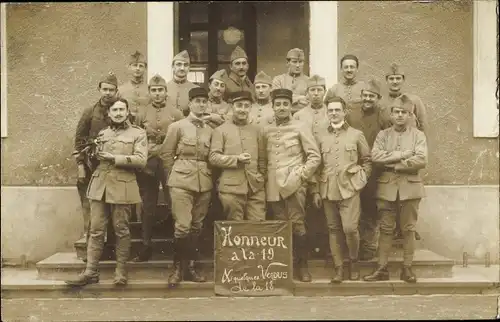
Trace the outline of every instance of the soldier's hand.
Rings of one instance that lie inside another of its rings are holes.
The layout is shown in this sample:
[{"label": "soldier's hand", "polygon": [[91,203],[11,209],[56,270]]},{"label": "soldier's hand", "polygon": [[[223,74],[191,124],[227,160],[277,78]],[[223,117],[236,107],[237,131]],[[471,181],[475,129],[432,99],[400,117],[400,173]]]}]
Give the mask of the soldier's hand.
[{"label": "soldier's hand", "polygon": [[248,164],[250,163],[251,155],[248,153],[240,153],[242,154],[238,155],[238,161],[244,164]]},{"label": "soldier's hand", "polygon": [[299,96],[299,99],[298,97],[297,102],[301,105],[306,106],[310,103],[309,102],[306,96]]},{"label": "soldier's hand", "polygon": [[78,167],[78,174],[77,179],[79,182],[83,182],[84,181],[86,177],[86,173],[85,168],[83,164],[79,164]]},{"label": "soldier's hand", "polygon": [[322,204],[322,200],[320,194],[318,193],[314,193],[313,196],[313,204],[317,209],[321,208]]},{"label": "soldier's hand", "polygon": [[114,161],[115,157],[115,156],[108,152],[98,152],[96,156],[98,160],[103,161]]},{"label": "soldier's hand", "polygon": [[404,151],[402,153],[402,158],[405,159],[412,157],[414,153],[412,152],[414,151],[408,150]]}]

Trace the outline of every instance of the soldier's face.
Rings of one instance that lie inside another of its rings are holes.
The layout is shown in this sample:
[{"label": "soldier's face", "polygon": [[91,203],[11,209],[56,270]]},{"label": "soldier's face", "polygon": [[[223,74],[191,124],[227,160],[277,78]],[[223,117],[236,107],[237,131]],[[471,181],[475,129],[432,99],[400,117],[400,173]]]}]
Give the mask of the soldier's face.
[{"label": "soldier's face", "polygon": [[289,99],[285,98],[276,98],[273,102],[273,109],[276,117],[280,119],[288,117],[291,115],[292,102]]},{"label": "soldier's face", "polygon": [[209,90],[212,97],[219,98],[225,93],[226,88],[226,84],[223,82],[219,80],[215,79],[213,79],[210,84],[209,86]]},{"label": "soldier's face", "polygon": [[251,106],[251,101],[247,100],[239,100],[241,101],[237,101],[232,104],[233,110],[233,114],[236,119],[242,121],[247,120],[250,112]]},{"label": "soldier's face", "polygon": [[99,89],[99,91],[101,95],[101,99],[105,102],[109,102],[113,101],[117,93],[117,89],[115,85],[110,84],[106,83],[101,83]]},{"label": "soldier's face", "polygon": [[189,107],[191,112],[198,117],[202,117],[206,112],[208,99],[206,97],[198,96],[200,97],[195,97],[189,101]]},{"label": "soldier's face", "polygon": [[298,59],[289,59],[287,62],[288,72],[291,74],[302,74],[304,66],[304,60]]},{"label": "soldier's face", "polygon": [[166,99],[167,93],[166,88],[163,86],[150,86],[149,91],[151,99],[156,103],[161,103]]},{"label": "soldier's face", "polygon": [[127,119],[128,115],[128,109],[125,103],[120,101],[116,101],[109,109],[108,114],[111,120],[115,123],[121,123],[123,122]]},{"label": "soldier's face", "polygon": [[331,123],[336,124],[341,123],[344,119],[346,114],[341,103],[339,102],[332,102],[328,104],[327,109],[327,114],[328,118]]},{"label": "soldier's face", "polygon": [[355,78],[358,70],[358,68],[357,64],[355,60],[347,59],[342,62],[342,66],[341,66],[343,77],[347,80],[351,80]]},{"label": "soldier's face", "polygon": [[391,111],[391,116],[393,123],[394,124],[402,126],[407,124],[407,123],[409,119],[409,112],[403,108],[393,107]]},{"label": "soldier's face", "polygon": [[325,88],[322,86],[311,86],[313,87],[309,87],[307,91],[307,96],[310,102],[316,105],[322,102],[325,94]]},{"label": "soldier's face", "polygon": [[142,63],[133,63],[129,65],[129,70],[132,74],[133,76],[138,78],[143,77],[144,74],[146,69],[146,64]]},{"label": "soldier's face", "polygon": [[386,78],[388,86],[390,90],[391,91],[398,92],[400,91],[402,86],[404,83],[404,77],[401,75],[390,75]]},{"label": "soldier's face", "polygon": [[255,91],[257,99],[259,99],[264,100],[269,98],[270,96],[271,86],[268,84],[260,83],[256,83],[255,86]]},{"label": "soldier's face", "polygon": [[230,67],[231,71],[232,71],[239,76],[242,77],[246,75],[249,68],[249,65],[247,59],[243,58],[239,58],[234,60],[233,60],[230,65]]},{"label": "soldier's face", "polygon": [[190,64],[188,62],[178,61],[174,61],[173,68],[174,75],[179,78],[183,78],[187,77],[187,74],[189,71]]},{"label": "soldier's face", "polygon": [[374,106],[378,103],[379,99],[379,96],[375,93],[369,91],[363,90],[362,89],[361,96],[363,104],[363,107],[366,109],[374,108]]}]

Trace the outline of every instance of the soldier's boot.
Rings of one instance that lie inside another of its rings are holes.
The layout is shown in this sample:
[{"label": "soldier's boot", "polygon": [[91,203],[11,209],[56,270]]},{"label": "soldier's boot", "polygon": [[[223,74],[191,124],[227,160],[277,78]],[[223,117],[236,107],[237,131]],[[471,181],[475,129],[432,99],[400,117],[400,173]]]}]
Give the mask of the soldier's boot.
[{"label": "soldier's boot", "polygon": [[334,268],[334,275],[331,280],[331,283],[336,284],[338,284],[342,282],[343,280],[343,266],[338,266]]},{"label": "soldier's boot", "polygon": [[66,280],[65,283],[71,286],[84,286],[90,284],[99,283],[98,263],[101,256],[104,245],[104,241],[101,239],[94,242],[89,238],[89,242],[87,244],[87,261],[85,271],[76,278],[70,280]]},{"label": "soldier's boot", "polygon": [[116,261],[117,265],[115,271],[115,276],[112,284],[119,285],[126,285],[128,280],[127,276],[126,263],[129,258],[130,254],[131,241],[130,236],[130,232],[121,236],[116,237],[116,251],[115,249],[116,257]]},{"label": "soldier's boot", "polygon": [[363,280],[368,282],[377,281],[382,281],[389,280],[389,273],[386,266],[380,266],[371,274],[363,277]]},{"label": "soldier's boot", "polygon": [[401,272],[400,279],[408,283],[416,283],[417,281],[416,275],[412,272],[411,266],[404,265]]},{"label": "soldier's boot", "polygon": [[128,281],[126,266],[124,264],[120,264],[118,262],[115,270],[115,274],[113,282],[114,285],[121,286],[126,285]]},{"label": "soldier's boot", "polygon": [[195,234],[193,234],[190,238],[189,250],[188,255],[189,253],[189,258],[187,266],[187,272],[191,281],[200,283],[206,281],[205,277],[199,272],[197,271],[196,266],[196,262],[198,259],[198,242],[199,236]]},{"label": "soldier's boot", "polygon": [[304,236],[296,236],[297,250],[299,254],[298,259],[299,276],[299,280],[303,282],[311,282],[312,278],[310,273],[308,269],[308,253],[307,236],[303,235]]},{"label": "soldier's boot", "polygon": [[351,261],[349,264],[349,279],[352,280],[359,280],[360,278],[360,271],[359,264],[357,260],[351,260]]},{"label": "soldier's boot", "polygon": [[168,283],[169,287],[174,287],[178,285],[182,281],[183,269],[183,263],[185,255],[185,249],[186,238],[176,238],[174,241],[174,258],[173,269],[168,279]]}]

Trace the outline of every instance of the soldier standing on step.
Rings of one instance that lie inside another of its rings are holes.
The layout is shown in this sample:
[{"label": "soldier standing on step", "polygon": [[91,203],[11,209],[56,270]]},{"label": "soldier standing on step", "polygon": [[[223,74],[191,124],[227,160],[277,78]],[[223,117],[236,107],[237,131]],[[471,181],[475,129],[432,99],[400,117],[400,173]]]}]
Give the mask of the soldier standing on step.
[{"label": "soldier standing on step", "polygon": [[[376,137],[383,127],[383,123],[379,103],[381,96],[380,86],[378,82],[372,79],[368,82],[366,87],[361,92],[362,102],[353,104],[350,112],[346,117],[346,122],[354,128],[363,132],[371,151]],[[360,260],[370,260],[376,256],[378,237],[378,215],[376,207],[376,190],[378,174],[378,169],[373,167],[371,176],[368,179],[368,183],[360,192],[361,207],[360,226]]]},{"label": "soldier standing on step", "polygon": [[206,115],[204,118],[207,124],[213,128],[214,128],[222,124],[228,117],[231,111],[231,105],[224,100],[226,88],[227,76],[227,72],[224,70],[219,70],[212,75],[209,80],[208,106]]},{"label": "soldier standing on step", "polygon": [[[92,156],[94,148],[93,142],[97,137],[98,133],[109,125],[108,108],[117,98],[117,79],[115,75],[111,73],[99,81],[98,88],[101,96],[98,102],[84,110],[81,116],[77,126],[74,145],[75,150],[74,154],[77,162],[78,170],[77,188],[80,198],[82,208],[84,227],[84,236],[88,245],[89,232],[90,226],[90,203],[86,195],[89,183],[93,172],[97,166],[97,161]],[[86,257],[81,260],[87,261]]]},{"label": "soldier standing on step", "polygon": [[184,116],[189,115],[189,94],[190,89],[199,87],[199,86],[187,80],[187,78],[190,68],[190,58],[188,52],[185,50],[174,56],[172,63],[173,73],[173,79],[167,83],[167,103],[169,106],[173,106],[182,112]]},{"label": "soldier standing on step", "polygon": [[147,69],[147,63],[145,57],[139,52],[137,51],[130,56],[128,68],[131,75],[131,77],[129,81],[119,86],[118,91],[118,95],[129,102],[129,107],[132,123],[136,116],[150,101],[150,97],[147,83],[144,76]]},{"label": "soldier standing on step", "polygon": [[231,93],[241,91],[250,91],[254,96],[254,86],[249,78],[247,74],[249,67],[248,57],[244,50],[241,47],[237,46],[232,53],[230,57],[230,70],[226,84],[226,98],[230,96]]},{"label": "soldier standing on step", "polygon": [[372,159],[375,165],[383,167],[383,171],[378,179],[377,195],[377,204],[380,220],[379,261],[377,270],[370,275],[364,277],[364,281],[389,280],[389,273],[387,268],[389,253],[392,246],[393,235],[397,216],[400,220],[403,238],[403,265],[400,279],[410,283],[416,283],[416,277],[411,268],[414,253],[415,229],[418,216],[418,208],[421,200],[425,195],[424,187],[418,171],[426,167],[428,154],[425,134],[411,125],[411,113],[415,104],[404,94],[394,100],[390,106],[393,125],[389,128],[381,131],[377,136],[372,151]]},{"label": "soldier standing on step", "polygon": [[115,277],[113,283],[117,285],[127,285],[127,278],[126,263],[129,258],[131,243],[129,220],[132,205],[141,201],[138,186],[136,180],[135,170],[145,167],[147,160],[147,140],[145,131],[129,122],[128,102],[121,98],[108,108],[108,114],[111,122],[110,126],[98,133],[99,145],[96,156],[99,161],[99,165],[92,175],[87,192],[87,196],[90,201],[91,213],[91,224],[87,255],[87,262],[85,271],[76,279],[66,281],[68,285],[79,286],[99,282],[98,264],[104,248],[104,233],[109,220],[111,218],[116,236],[116,264]]},{"label": "soldier standing on step", "polygon": [[266,121],[273,118],[274,112],[272,108],[272,104],[270,96],[271,90],[271,77],[261,70],[255,77],[255,93],[256,101],[252,105],[249,116],[249,123],[256,124],[254,125],[262,126],[266,125]]},{"label": "soldier standing on step", "polygon": [[165,141],[160,154],[164,164],[165,171],[169,172],[168,183],[172,204],[172,213],[175,225],[174,258],[174,269],[168,280],[169,286],[176,286],[183,278],[183,272],[187,262],[187,270],[192,281],[199,282],[204,282],[205,278],[197,272],[195,265],[198,254],[199,238],[208,209],[212,193],[213,184],[212,177],[212,171],[208,163],[210,143],[213,129],[207,125],[203,118],[207,109],[208,94],[205,89],[197,87],[189,91],[189,104],[190,114],[184,119],[173,123],[168,129]]},{"label": "soldier standing on step", "polygon": [[306,127],[299,121],[293,119],[291,115],[293,94],[291,90],[285,89],[275,89],[271,94],[275,114],[271,124],[263,128],[268,163],[267,168],[268,177],[266,194],[276,220],[286,220],[292,223],[294,252],[297,265],[295,272],[298,272],[299,279],[304,282],[311,282],[311,276],[308,270],[308,249],[305,222],[305,211],[306,191],[310,180],[321,162],[321,155],[310,128]]},{"label": "soldier standing on step", "polygon": [[359,192],[366,184],[371,173],[370,149],[362,132],[350,126],[345,122],[346,110],[346,104],[341,98],[333,97],[326,100],[327,108],[326,112],[329,122],[318,125],[318,130],[315,136],[321,152],[323,163],[319,168],[313,196],[313,202],[318,209],[323,204],[328,226],[330,247],[335,268],[335,274],[332,279],[332,283],[340,283],[343,279],[343,261],[344,263],[342,244],[347,246],[348,254],[349,280],[359,280],[358,256],[359,248],[359,233],[360,201]]},{"label": "soldier standing on step", "polygon": [[230,97],[233,111],[232,118],[213,131],[209,160],[212,165],[222,170],[218,186],[219,197],[223,207],[224,216],[228,220],[245,220],[261,221],[265,220],[266,210],[265,184],[266,168],[266,152],[260,127],[248,122],[252,101],[252,93],[245,91],[240,92],[233,92]]},{"label": "soldier standing on step", "polygon": [[159,185],[161,184],[165,200],[170,205],[163,162],[159,156],[161,147],[165,139],[168,128],[174,122],[181,120],[183,117],[182,113],[174,107],[166,104],[166,80],[159,75],[154,75],[149,82],[149,92],[151,101],[137,116],[136,121],[136,125],[146,130],[148,142],[148,159],[146,167],[141,171],[137,171],[137,180],[139,185],[144,211],[142,217],[142,239],[143,245],[142,249],[134,261],[142,262],[151,259],[152,253],[152,247],[151,243],[153,226],[157,207],[159,191]]}]

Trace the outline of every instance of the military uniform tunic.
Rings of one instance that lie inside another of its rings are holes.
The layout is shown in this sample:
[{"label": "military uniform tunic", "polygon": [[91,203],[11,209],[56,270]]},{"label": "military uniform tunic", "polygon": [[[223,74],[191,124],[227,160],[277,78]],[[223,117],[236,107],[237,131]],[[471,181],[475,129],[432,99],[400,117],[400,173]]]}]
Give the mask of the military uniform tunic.
[{"label": "military uniform tunic", "polygon": [[181,82],[177,82],[174,78],[167,83],[167,105],[172,106],[182,112],[185,116],[189,114],[189,90],[195,87],[200,87],[193,83],[186,80]]},{"label": "military uniform tunic", "polygon": [[268,166],[268,180],[266,193],[276,218],[284,220],[291,220],[294,233],[300,236],[305,235],[305,228],[304,224],[306,191],[308,182],[312,177],[321,162],[321,156],[317,145],[310,129],[298,121],[289,118],[283,121],[275,120],[269,125],[263,128],[264,138],[266,143]]},{"label": "military uniform tunic", "polygon": [[251,93],[254,98],[255,98],[255,93],[254,84],[249,80],[248,76],[242,81],[239,76],[231,71],[227,79],[226,83],[226,87],[225,96],[226,98],[230,97],[230,94],[234,92],[243,91],[247,91]]},{"label": "military uniform tunic", "polygon": [[212,175],[212,170],[209,166],[208,159],[211,138],[213,129],[201,120],[190,114],[184,119],[173,123],[168,129],[167,135],[160,154],[165,168],[169,170],[168,184],[172,201],[172,212],[175,222],[175,238],[187,237],[191,232],[196,235],[201,232],[203,221],[206,215],[210,201],[213,186]]},{"label": "military uniform tunic", "polygon": [[212,114],[212,119],[206,123],[213,128],[214,128],[222,124],[226,120],[231,117],[232,113],[231,105],[225,101],[221,99],[215,99],[209,95],[207,113]]},{"label": "military uniform tunic", "polygon": [[343,81],[343,82],[333,85],[333,87],[328,90],[325,96],[325,101],[331,97],[341,97],[347,104],[349,110],[352,104],[361,102],[361,91],[366,87],[366,83],[362,81],[355,80],[351,82]]},{"label": "military uniform tunic", "polygon": [[327,120],[326,107],[323,103],[320,107],[315,108],[310,105],[306,106],[301,110],[294,114],[293,118],[301,122],[312,130],[314,136],[315,135],[319,125],[323,123]]},{"label": "military uniform tunic", "polygon": [[272,102],[265,103],[267,104],[262,105],[258,103],[253,103],[251,107],[249,118],[249,123],[254,124],[258,126],[265,126],[270,123],[268,121],[273,119],[274,113],[272,105]]},{"label": "military uniform tunic", "polygon": [[[411,115],[412,119],[410,125],[417,127],[421,131],[425,132],[427,129],[427,115],[425,106],[420,98],[416,95],[406,94],[414,104],[414,108]],[[397,94],[391,94],[387,97],[382,98],[380,104],[382,108],[381,111],[381,115],[384,129],[388,128],[392,126],[392,122],[390,117],[391,113],[391,105],[395,98],[399,97],[402,93]]]},{"label": "military uniform tunic", "polygon": [[[265,195],[266,159],[266,152],[260,127],[253,124],[239,123],[231,119],[214,130],[212,137],[210,155],[209,159],[212,166],[220,168],[222,172],[218,184],[219,195],[227,220],[265,220]],[[251,157],[250,164],[241,164],[237,159],[241,153],[249,153]]]},{"label": "military uniform tunic", "polygon": [[136,82],[131,80],[121,85],[118,89],[118,92],[120,96],[128,101],[129,105],[129,110],[132,115],[135,116],[148,104],[150,103],[150,98],[148,86],[147,82]]},{"label": "military uniform tunic", "polygon": [[272,84],[272,89],[285,88],[291,90],[293,93],[292,108],[293,114],[299,110],[304,107],[300,105],[297,100],[298,96],[305,96],[307,93],[307,84],[309,77],[306,75],[302,74],[296,77],[293,76],[288,73],[283,74],[279,75],[274,78]]}]

